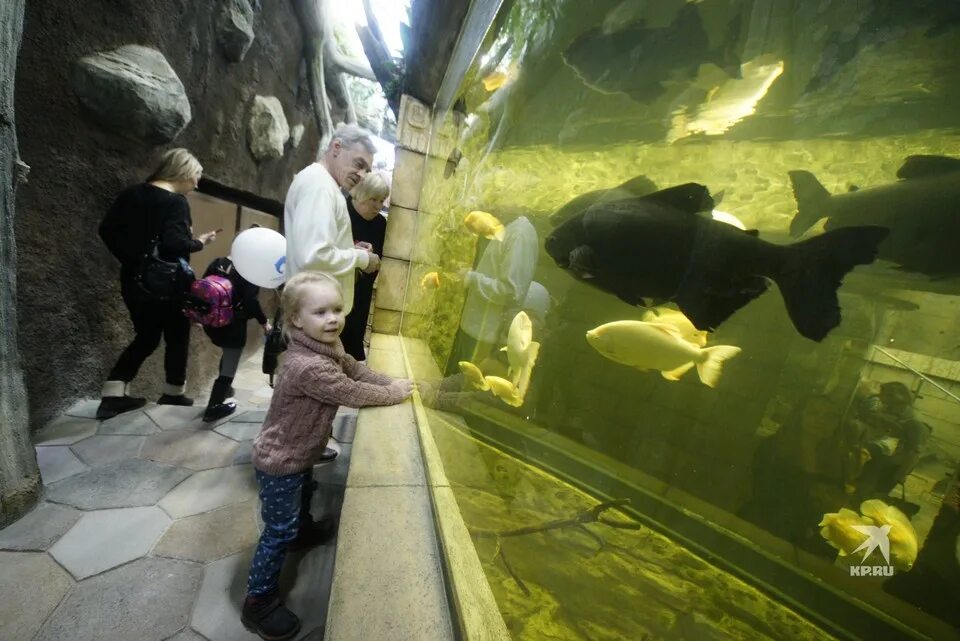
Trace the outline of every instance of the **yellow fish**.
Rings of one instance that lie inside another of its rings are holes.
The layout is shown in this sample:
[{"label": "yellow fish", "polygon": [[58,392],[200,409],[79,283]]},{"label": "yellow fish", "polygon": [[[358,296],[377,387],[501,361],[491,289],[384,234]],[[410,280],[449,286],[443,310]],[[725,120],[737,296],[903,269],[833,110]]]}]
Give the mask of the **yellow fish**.
[{"label": "yellow fish", "polygon": [[471,232],[489,239],[494,239],[502,242],[505,233],[503,224],[493,215],[482,211],[472,211],[464,218],[464,223]]},{"label": "yellow fish", "polygon": [[440,278],[438,272],[432,271],[423,276],[420,282],[420,287],[424,289],[436,289],[440,287]]},{"label": "yellow fish", "polygon": [[740,353],[741,347],[723,345],[703,348],[686,340],[675,327],[666,323],[625,320],[605,324],[586,332],[586,338],[589,344],[603,356],[613,361],[641,370],[658,370],[666,380],[676,380],[690,369],[695,367],[702,383],[710,387],[715,387],[721,374],[724,362]]},{"label": "yellow fish", "polygon": [[475,387],[483,391],[490,389],[490,387],[479,368],[471,362],[467,361],[459,361],[458,364],[460,370],[468,381]]},{"label": "yellow fish", "polygon": [[678,310],[661,306],[652,308],[641,316],[641,320],[646,322],[663,323],[673,326],[686,341],[702,347],[706,346],[708,332],[703,330],[698,330],[686,316]]},{"label": "yellow fish", "polygon": [[502,71],[494,71],[487,75],[482,79],[482,83],[486,91],[493,91],[504,85],[509,79],[508,74]]},{"label": "yellow fish", "polygon": [[524,400],[518,389],[512,382],[500,377],[492,376],[485,376],[485,380],[489,386],[490,391],[508,405],[515,407],[520,407]]},{"label": "yellow fish", "polygon": [[870,499],[861,504],[860,509],[862,514],[873,521],[878,526],[890,525],[890,529],[888,533],[889,547],[891,564],[898,569],[906,571],[911,569],[917,557],[919,544],[916,531],[907,516],[896,507],[889,505],[878,499]]},{"label": "yellow fish", "polygon": [[825,514],[819,524],[821,528],[820,533],[827,543],[838,550],[840,556],[846,556],[857,550],[864,540],[866,536],[856,529],[857,527],[874,525],[871,520],[848,508],[843,508],[838,512]]},{"label": "yellow fish", "polygon": [[532,321],[524,311],[520,311],[513,319],[509,328],[506,346],[501,349],[506,352],[510,366],[510,375],[515,385],[520,373],[529,359],[528,353],[532,340]]}]

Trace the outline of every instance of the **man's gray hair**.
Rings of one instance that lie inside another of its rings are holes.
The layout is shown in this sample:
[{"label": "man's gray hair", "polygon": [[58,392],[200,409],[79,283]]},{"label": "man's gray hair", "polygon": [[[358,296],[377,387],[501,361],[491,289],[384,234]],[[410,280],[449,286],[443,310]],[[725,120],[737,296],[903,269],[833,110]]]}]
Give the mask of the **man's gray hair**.
[{"label": "man's gray hair", "polygon": [[350,124],[340,124],[332,134],[328,149],[334,140],[340,140],[343,146],[350,147],[361,143],[370,154],[374,154],[378,151],[372,140],[372,133],[365,129],[356,125]]}]

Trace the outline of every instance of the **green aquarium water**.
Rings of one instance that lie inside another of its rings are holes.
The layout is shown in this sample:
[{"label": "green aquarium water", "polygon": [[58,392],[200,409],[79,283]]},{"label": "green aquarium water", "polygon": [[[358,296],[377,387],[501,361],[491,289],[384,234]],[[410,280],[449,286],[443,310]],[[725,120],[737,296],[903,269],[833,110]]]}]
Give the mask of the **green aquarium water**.
[{"label": "green aquarium water", "polygon": [[[958,488],[960,434],[960,10],[953,0],[705,0],[687,3],[677,0],[505,0],[450,103],[435,115],[420,201],[415,246],[404,302],[403,335],[425,349],[413,358],[427,427],[478,562],[510,638],[530,640],[957,638],[960,620],[960,522]],[[448,568],[455,592],[462,566]]]}]

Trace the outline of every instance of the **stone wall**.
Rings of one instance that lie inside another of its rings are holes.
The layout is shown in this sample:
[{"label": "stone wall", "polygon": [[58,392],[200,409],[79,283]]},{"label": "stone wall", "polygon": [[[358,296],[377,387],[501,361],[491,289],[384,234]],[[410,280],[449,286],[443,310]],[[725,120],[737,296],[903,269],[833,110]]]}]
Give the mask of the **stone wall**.
[{"label": "stone wall", "polygon": [[8,80],[13,76],[22,34],[24,0],[16,0],[0,4],[0,79],[0,149],[0,528],[30,507],[40,490],[40,476],[29,440],[25,392],[20,358],[17,347],[16,306],[16,244],[14,238],[14,200],[20,171],[13,105],[14,84]]},{"label": "stone wall", "polygon": [[[243,12],[225,15],[222,5],[247,4],[180,0],[126,0],[95,2],[28,2],[22,53],[17,73],[17,108],[21,155],[33,168],[29,183],[20,191],[16,227],[18,242],[20,349],[24,364],[32,427],[38,427],[77,397],[95,396],[115,358],[133,335],[119,292],[118,265],[96,235],[99,222],[119,189],[145,179],[163,146],[131,140],[96,123],[71,88],[77,59],[133,43],[159,50],[182,82],[193,118],[168,146],[185,146],[197,155],[208,176],[227,186],[281,201],[295,172],[314,159],[318,139],[300,66],[300,31],[289,2],[252,2],[254,41],[244,53],[234,40],[243,36]],[[281,157],[256,161],[250,150],[248,115],[257,96],[275,96],[291,129],[304,124],[306,132],[298,146],[288,142]],[[210,382],[217,363],[216,352],[200,331],[194,331],[188,384],[191,394]],[[147,362],[132,390],[155,401],[162,381],[162,355],[160,350]]]}]

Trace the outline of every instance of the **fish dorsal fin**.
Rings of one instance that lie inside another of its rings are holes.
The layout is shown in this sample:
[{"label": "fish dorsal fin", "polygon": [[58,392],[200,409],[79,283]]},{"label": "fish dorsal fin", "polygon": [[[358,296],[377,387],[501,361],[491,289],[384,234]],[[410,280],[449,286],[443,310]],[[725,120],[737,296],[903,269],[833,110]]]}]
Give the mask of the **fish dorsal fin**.
[{"label": "fish dorsal fin", "polygon": [[711,211],[714,207],[714,202],[706,186],[691,182],[661,190],[641,197],[640,200],[652,201],[672,207],[686,213],[692,214]]},{"label": "fish dorsal fin", "polygon": [[747,229],[749,230],[744,230],[744,233],[750,236],[757,237],[759,236],[759,230],[757,229]]},{"label": "fish dorsal fin", "polygon": [[897,177],[901,179],[908,179],[919,178],[954,172],[960,172],[960,159],[950,157],[934,155],[914,155],[906,158],[904,163],[897,173]]},{"label": "fish dorsal fin", "polygon": [[685,342],[682,335],[680,333],[674,326],[666,323],[656,322],[646,322],[647,326],[657,330],[679,341]]}]

